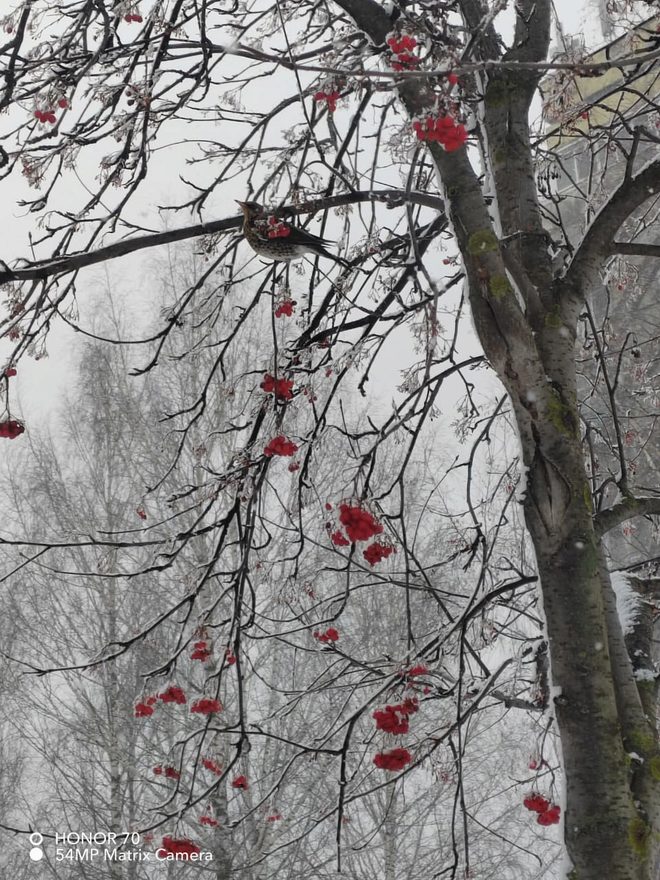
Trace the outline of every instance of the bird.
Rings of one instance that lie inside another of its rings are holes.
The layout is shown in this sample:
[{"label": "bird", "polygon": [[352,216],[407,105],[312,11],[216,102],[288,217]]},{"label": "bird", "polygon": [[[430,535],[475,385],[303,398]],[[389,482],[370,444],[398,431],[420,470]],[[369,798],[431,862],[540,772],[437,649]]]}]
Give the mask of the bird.
[{"label": "bird", "polygon": [[273,261],[291,261],[308,254],[326,257],[344,266],[348,265],[346,261],[326,250],[333,243],[286,222],[271,214],[259,203],[251,201],[237,201],[244,215],[242,231],[247,242],[257,254]]}]

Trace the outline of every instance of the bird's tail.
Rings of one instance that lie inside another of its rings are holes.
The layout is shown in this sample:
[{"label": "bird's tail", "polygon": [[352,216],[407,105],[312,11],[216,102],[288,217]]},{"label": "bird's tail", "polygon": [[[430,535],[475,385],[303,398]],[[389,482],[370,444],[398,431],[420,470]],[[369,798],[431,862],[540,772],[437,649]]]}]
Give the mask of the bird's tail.
[{"label": "bird's tail", "polygon": [[352,269],[353,267],[349,261],[327,250],[325,246],[321,245],[313,248],[313,252],[319,256],[325,257],[339,264],[347,269]]}]

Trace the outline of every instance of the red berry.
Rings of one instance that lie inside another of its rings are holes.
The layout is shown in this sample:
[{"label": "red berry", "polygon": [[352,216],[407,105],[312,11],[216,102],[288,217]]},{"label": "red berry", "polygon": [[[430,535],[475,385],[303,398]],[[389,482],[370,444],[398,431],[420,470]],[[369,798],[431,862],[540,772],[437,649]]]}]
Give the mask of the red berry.
[{"label": "red berry", "polygon": [[0,423],[0,438],[15,439],[23,433],[24,433],[25,429],[24,425],[16,420],[8,419]]},{"label": "red berry", "polygon": [[524,806],[529,810],[540,814],[546,812],[550,806],[550,804],[544,797],[537,793],[533,793],[526,796],[523,801]]},{"label": "red berry", "polygon": [[58,100],[58,106],[63,109],[67,109],[69,107],[69,103],[67,99],[63,97]]},{"label": "red berry", "polygon": [[553,805],[546,810],[540,813],[537,817],[537,823],[541,825],[548,826],[552,824],[559,824],[561,809],[558,805]]}]

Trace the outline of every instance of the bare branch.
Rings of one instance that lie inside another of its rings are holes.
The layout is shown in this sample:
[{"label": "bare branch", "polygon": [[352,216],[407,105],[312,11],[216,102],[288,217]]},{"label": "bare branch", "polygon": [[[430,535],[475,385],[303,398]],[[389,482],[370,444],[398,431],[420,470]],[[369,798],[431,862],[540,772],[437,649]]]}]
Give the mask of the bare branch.
[{"label": "bare branch", "polygon": [[630,495],[610,509],[599,512],[594,518],[595,529],[598,535],[603,536],[617,526],[635,517],[654,515],[660,515],[660,496],[636,497]]}]

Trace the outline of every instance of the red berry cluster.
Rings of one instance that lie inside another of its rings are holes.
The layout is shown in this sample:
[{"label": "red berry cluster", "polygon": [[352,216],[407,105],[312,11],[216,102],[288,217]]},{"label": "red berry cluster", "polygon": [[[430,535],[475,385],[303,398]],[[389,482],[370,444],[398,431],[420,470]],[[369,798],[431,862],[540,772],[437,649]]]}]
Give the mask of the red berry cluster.
[{"label": "red berry cluster", "polygon": [[290,400],[293,396],[292,392],[294,381],[283,378],[276,378],[269,374],[265,374],[262,382],[259,386],[267,393],[273,393],[278,400]]},{"label": "red berry cluster", "polygon": [[529,810],[537,813],[537,823],[546,826],[559,823],[560,819],[561,809],[559,805],[551,804],[548,800],[538,793],[531,793],[524,798],[523,804]]},{"label": "red berry cluster", "polygon": [[270,216],[268,220],[267,237],[270,239],[288,237],[291,232],[290,226],[279,220],[274,216]]},{"label": "red berry cluster", "polygon": [[372,566],[389,557],[392,553],[396,551],[392,545],[384,544],[380,542],[373,542],[363,551],[363,555],[366,561]]},{"label": "red berry cluster", "polygon": [[218,776],[222,774],[222,765],[210,758],[204,758],[202,761],[203,767]]},{"label": "red berry cluster", "polygon": [[[372,537],[383,532],[383,527],[371,513],[358,504],[342,503],[339,507],[339,521],[344,526],[348,539],[340,528],[332,532],[332,522],[325,523],[333,545],[340,547],[347,546],[357,541],[367,541]],[[363,552],[364,558],[373,566],[396,551],[393,546],[380,542],[373,542]],[[332,504],[328,509],[332,510]]]},{"label": "red berry cluster", "polygon": [[127,13],[124,17],[125,21],[130,23],[133,22],[140,23],[144,20],[141,14],[135,13]]},{"label": "red berry cluster", "polygon": [[439,117],[428,116],[423,122],[418,120],[413,123],[413,128],[419,140],[439,142],[447,152],[455,151],[466,143],[468,135],[464,125],[458,122],[450,115]]},{"label": "red berry cluster", "polygon": [[419,65],[420,61],[419,57],[410,53],[417,47],[417,42],[415,38],[408,34],[402,34],[399,36],[393,36],[388,39],[387,43],[393,53],[397,58],[391,62],[392,68],[397,71],[414,69]]},{"label": "red berry cluster", "polygon": [[417,46],[417,41],[413,36],[404,33],[398,36],[393,36],[387,39],[387,43],[394,54],[399,54],[405,51],[413,51]]},{"label": "red berry cluster", "polygon": [[7,420],[0,422],[0,438],[15,439],[25,431],[24,425],[19,421],[11,419],[7,419]]},{"label": "red berry cluster", "polygon": [[372,537],[383,532],[383,527],[370,512],[362,507],[358,504],[350,504],[344,503],[339,506],[340,513],[339,520],[344,527],[351,542],[362,541],[368,540]]},{"label": "red berry cluster", "polygon": [[155,697],[149,697],[146,701],[137,703],[134,709],[134,714],[136,718],[141,717],[148,717],[154,714],[153,703],[157,702]]},{"label": "red berry cluster", "polygon": [[350,542],[343,534],[339,529],[331,534],[331,539],[333,543],[337,546],[350,546]]},{"label": "red berry cluster", "polygon": [[186,860],[193,855],[197,855],[201,852],[201,848],[188,839],[177,839],[170,836],[163,836],[161,847],[158,852],[158,858],[165,859],[169,854],[174,854],[178,857],[177,860]]},{"label": "red berry cluster", "polygon": [[264,455],[268,457],[276,456],[293,456],[298,449],[298,447],[293,441],[289,440],[283,435],[278,435],[269,441],[269,442],[264,449]]},{"label": "red berry cluster", "polygon": [[[378,709],[373,712],[372,716],[376,722],[376,728],[392,735],[401,735],[409,732],[409,717],[419,711],[419,702],[414,696],[403,700],[399,703],[391,705],[386,705],[384,709]],[[399,771],[412,760],[410,752],[405,748],[396,748],[386,751],[377,753],[372,761],[376,767],[390,771]]]},{"label": "red berry cluster", "polygon": [[205,640],[194,642],[193,647],[193,651],[190,656],[190,660],[198,660],[202,662],[207,662],[211,656],[212,652],[212,649]]},{"label": "red berry cluster", "polygon": [[56,117],[54,111],[49,109],[50,110],[34,110],[34,117],[42,124],[46,123],[55,124],[56,122]]},{"label": "red berry cluster", "polygon": [[277,306],[275,310],[275,317],[279,318],[283,316],[291,317],[293,315],[296,303],[296,301],[290,299],[286,299]]},{"label": "red berry cluster", "polygon": [[191,713],[196,713],[208,715],[222,711],[223,707],[219,700],[212,698],[202,698],[194,703],[191,707]]},{"label": "red berry cluster", "polygon": [[206,825],[212,827],[218,826],[219,822],[214,818],[208,815],[202,815],[199,820],[201,824]]},{"label": "red berry cluster", "polygon": [[325,101],[329,112],[334,113],[336,109],[338,100],[340,96],[339,91],[333,90],[328,92],[324,91],[315,92],[314,99],[317,103]]},{"label": "red berry cluster", "polygon": [[337,629],[333,627],[329,627],[325,632],[314,631],[313,635],[319,642],[326,643],[334,642],[338,641],[339,637],[339,633]]},{"label": "red berry cluster", "polygon": [[181,687],[172,685],[159,695],[159,699],[164,703],[186,704],[187,700],[186,696]]},{"label": "red berry cluster", "polygon": [[[154,707],[159,699],[164,703],[186,704],[187,700],[185,693],[180,687],[174,685],[169,687],[158,696],[149,696],[143,701],[137,703],[134,710],[135,717],[148,717],[154,714]],[[194,703],[190,708],[191,713],[210,714],[222,711],[222,704],[216,699],[204,697]]]},{"label": "red berry cluster", "polygon": [[387,751],[376,754],[373,760],[374,764],[377,768],[395,772],[402,769],[412,760],[411,754],[406,748],[398,747]]},{"label": "red berry cluster", "polygon": [[537,817],[537,823],[546,826],[553,824],[558,824],[560,821],[560,817],[561,809],[559,805],[551,805],[549,809],[541,813]]},{"label": "red berry cluster", "polygon": [[153,768],[153,773],[156,775],[163,775],[167,778],[178,780],[180,777],[180,772],[170,765],[164,768],[159,765]]},{"label": "red berry cluster", "polygon": [[179,686],[171,685],[164,691],[156,696],[149,696],[143,701],[136,704],[134,712],[135,717],[148,717],[154,714],[154,707],[157,703],[159,699],[164,703],[186,704],[187,700],[185,693]]},{"label": "red berry cluster", "polygon": [[245,775],[241,775],[232,780],[231,787],[242,790],[246,790],[250,787],[247,779]]},{"label": "red berry cluster", "polygon": [[376,722],[376,727],[388,733],[395,734],[404,734],[408,732],[409,728],[409,716],[417,712],[419,708],[419,704],[417,698],[407,698],[401,704],[386,705],[384,709],[373,711],[372,716]]}]

